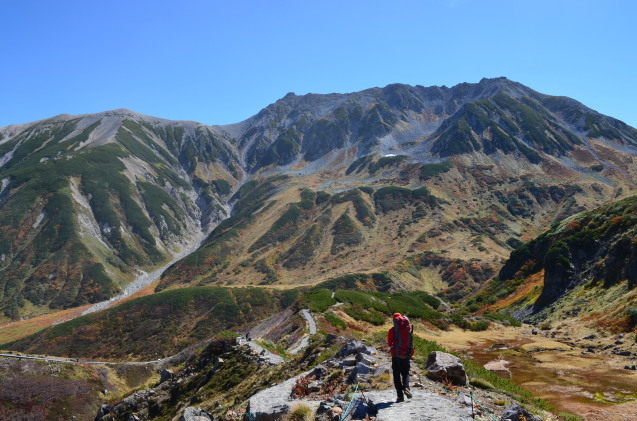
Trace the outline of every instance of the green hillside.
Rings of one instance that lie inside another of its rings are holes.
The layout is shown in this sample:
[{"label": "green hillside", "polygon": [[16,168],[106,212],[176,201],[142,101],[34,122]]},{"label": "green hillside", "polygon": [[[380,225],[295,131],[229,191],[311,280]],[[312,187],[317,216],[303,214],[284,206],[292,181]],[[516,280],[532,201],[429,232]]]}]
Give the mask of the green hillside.
[{"label": "green hillside", "polygon": [[149,360],[169,356],[214,335],[266,317],[291,304],[287,294],[268,290],[253,288],[232,289],[217,287],[203,287],[168,291],[132,300],[108,310],[87,315],[46,329],[34,335],[1,347],[31,353],[98,359]]},{"label": "green hillside", "polygon": [[[635,326],[635,320],[631,318],[631,310],[637,302],[637,195],[568,218],[550,228],[543,234],[513,251],[497,277],[487,288],[469,302],[479,304],[498,304],[498,300],[505,300],[509,297],[517,297],[509,311],[544,317],[564,315],[590,316],[595,320],[602,321],[612,327],[625,330]],[[540,285],[518,297],[518,291],[523,289],[533,279],[542,279]]]}]

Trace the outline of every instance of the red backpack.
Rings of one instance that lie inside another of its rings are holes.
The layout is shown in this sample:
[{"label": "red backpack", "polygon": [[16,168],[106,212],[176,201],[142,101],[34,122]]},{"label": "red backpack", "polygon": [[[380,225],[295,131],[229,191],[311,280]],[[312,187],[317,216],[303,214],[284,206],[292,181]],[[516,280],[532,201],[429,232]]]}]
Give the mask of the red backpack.
[{"label": "red backpack", "polygon": [[413,338],[413,325],[409,323],[409,319],[404,316],[393,318],[394,326],[394,345],[395,353],[398,358],[409,358],[414,355]]}]

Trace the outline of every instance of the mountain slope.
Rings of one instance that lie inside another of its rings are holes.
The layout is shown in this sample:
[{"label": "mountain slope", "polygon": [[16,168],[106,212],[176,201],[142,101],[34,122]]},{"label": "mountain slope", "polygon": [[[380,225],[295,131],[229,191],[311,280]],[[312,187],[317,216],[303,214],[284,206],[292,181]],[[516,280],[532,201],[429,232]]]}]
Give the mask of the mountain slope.
[{"label": "mountain slope", "polygon": [[89,116],[56,118],[28,125],[3,129],[4,136],[0,146],[2,191],[0,195],[0,307],[8,318],[37,311],[37,307],[62,308],[107,299],[133,278],[135,267],[152,267],[169,259],[177,252],[206,230],[206,225],[222,216],[223,197],[231,193],[231,186],[240,175],[234,150],[227,140],[203,126],[192,123],[176,123],[147,118],[122,110]]},{"label": "mountain slope", "polygon": [[205,240],[201,249],[175,264],[163,277],[160,288],[195,285],[275,283],[307,285],[347,273],[389,270],[393,278],[404,285],[459,298],[472,291],[499,269],[510,250],[567,216],[635,192],[637,131],[568,98],[546,96],[502,77],[449,88],[395,85],[348,94],[286,96],[241,124],[209,127],[195,122],[174,122],[120,110],[84,116],[60,116],[30,124],[0,127],[0,317],[13,319],[108,298],[132,281],[140,272],[167,264],[202,240],[220,221],[230,216]]},{"label": "mountain slope", "polygon": [[[562,221],[538,237],[512,252],[510,257],[501,270],[497,279],[473,301],[482,302],[489,296],[494,308],[501,308],[504,303],[495,300],[499,298],[510,305],[510,310],[518,315],[537,319],[558,319],[564,316],[578,316],[622,330],[635,326],[628,309],[637,302],[637,195],[611,203],[591,211],[580,213]],[[531,289],[526,284],[537,285]]]}]

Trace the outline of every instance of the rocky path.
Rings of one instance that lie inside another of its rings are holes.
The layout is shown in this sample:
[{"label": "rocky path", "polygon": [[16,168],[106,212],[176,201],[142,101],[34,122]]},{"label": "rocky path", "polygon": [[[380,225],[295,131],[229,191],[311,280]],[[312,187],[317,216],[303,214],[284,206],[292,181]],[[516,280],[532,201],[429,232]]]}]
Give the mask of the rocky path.
[{"label": "rocky path", "polygon": [[395,403],[396,395],[395,390],[377,390],[366,392],[365,397],[373,402],[378,411],[376,421],[396,421],[400,420],[421,421],[473,421],[469,408],[457,402],[428,391],[416,389],[412,388],[413,398],[400,403]]},{"label": "rocky path", "polygon": [[[316,333],[317,329],[315,320],[308,309],[302,309],[301,312],[302,317],[306,320],[309,330],[309,335],[313,335]],[[305,335],[298,346],[289,351],[292,355],[296,354],[309,345],[309,336]]]},{"label": "rocky path", "polygon": [[237,344],[242,345],[250,347],[254,353],[258,354],[263,360],[271,365],[276,365],[284,363],[285,361],[282,357],[271,352],[261,346],[254,341],[250,340],[250,341],[240,337],[241,338],[237,338]]}]

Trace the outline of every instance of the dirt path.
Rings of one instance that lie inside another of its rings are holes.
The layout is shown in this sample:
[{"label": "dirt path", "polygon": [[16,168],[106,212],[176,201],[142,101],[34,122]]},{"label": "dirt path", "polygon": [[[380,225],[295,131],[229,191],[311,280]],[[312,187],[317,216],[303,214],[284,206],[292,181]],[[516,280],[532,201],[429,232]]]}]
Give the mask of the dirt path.
[{"label": "dirt path", "polygon": [[317,332],[316,322],[311,313],[308,309],[302,309],[301,312],[302,317],[305,319],[308,326],[309,334],[305,334],[301,341],[299,345],[288,352],[291,354],[296,354],[305,348],[309,345],[309,335],[313,335]]}]

